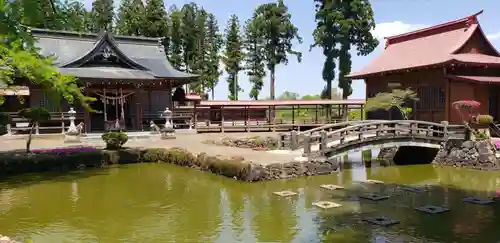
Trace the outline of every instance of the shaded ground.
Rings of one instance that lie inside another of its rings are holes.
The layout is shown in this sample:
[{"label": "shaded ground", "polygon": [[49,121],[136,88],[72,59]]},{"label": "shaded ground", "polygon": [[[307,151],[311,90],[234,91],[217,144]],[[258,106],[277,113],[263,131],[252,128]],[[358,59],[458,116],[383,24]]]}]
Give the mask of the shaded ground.
[{"label": "shaded ground", "polygon": [[[231,147],[220,146],[202,143],[202,141],[220,139],[225,137],[240,138],[246,138],[250,136],[275,136],[275,133],[249,133],[232,133],[228,134],[218,133],[196,134],[178,134],[176,139],[163,140],[156,138],[137,140],[132,139],[125,145],[129,147],[158,148],[180,147],[184,148],[193,153],[206,153],[213,156],[241,156],[250,161],[261,164],[284,163],[293,161],[298,156],[293,154],[289,154],[271,153],[263,151],[255,151],[250,149]],[[61,137],[45,137],[43,138],[35,138],[32,142],[32,149],[43,149],[76,146],[101,146],[105,145],[101,141],[89,142],[77,144],[65,143]],[[25,139],[10,139],[6,137],[0,137],[0,151],[16,150],[25,148]]]}]

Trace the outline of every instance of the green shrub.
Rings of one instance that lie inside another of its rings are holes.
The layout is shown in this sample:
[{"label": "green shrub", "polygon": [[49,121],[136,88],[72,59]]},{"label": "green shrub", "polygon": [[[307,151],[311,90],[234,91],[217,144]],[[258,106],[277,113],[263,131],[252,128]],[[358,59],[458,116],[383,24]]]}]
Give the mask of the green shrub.
[{"label": "green shrub", "polygon": [[490,138],[488,134],[484,132],[479,132],[475,135],[476,141],[478,141],[485,140]]},{"label": "green shrub", "polygon": [[103,141],[106,143],[106,149],[115,150],[122,148],[122,147],[128,140],[128,136],[126,133],[120,132],[105,132],[102,136]]},{"label": "green shrub", "polygon": [[477,123],[483,125],[488,125],[494,122],[492,121],[494,120],[492,116],[490,115],[478,115],[476,118]]}]

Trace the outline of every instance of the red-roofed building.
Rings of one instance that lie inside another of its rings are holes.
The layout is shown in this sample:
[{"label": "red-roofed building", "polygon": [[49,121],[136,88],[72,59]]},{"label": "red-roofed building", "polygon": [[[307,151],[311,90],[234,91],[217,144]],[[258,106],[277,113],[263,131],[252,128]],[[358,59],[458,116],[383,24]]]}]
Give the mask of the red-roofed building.
[{"label": "red-roofed building", "polygon": [[416,31],[386,38],[386,45],[384,51],[370,63],[359,71],[348,75],[353,79],[364,79],[366,84],[366,91],[368,99],[380,92],[385,92],[395,88],[410,88],[416,91],[420,100],[414,104],[414,110],[413,119],[433,121],[449,120],[454,123],[461,122],[460,116],[452,109],[450,104],[458,100],[477,100],[482,104],[479,112],[483,114],[490,114],[500,121],[500,101],[498,93],[500,92],[500,54],[487,39],[479,24],[477,17],[482,11],[467,17]]}]

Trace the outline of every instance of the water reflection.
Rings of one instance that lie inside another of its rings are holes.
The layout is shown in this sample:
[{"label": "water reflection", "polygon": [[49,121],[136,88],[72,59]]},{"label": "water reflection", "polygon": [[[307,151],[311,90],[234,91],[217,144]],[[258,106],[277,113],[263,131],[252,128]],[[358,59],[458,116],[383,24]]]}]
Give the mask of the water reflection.
[{"label": "water reflection", "polygon": [[[430,165],[381,167],[373,163],[371,168],[365,168],[362,163],[353,163],[353,169],[326,176],[248,184],[209,174],[163,164],[139,164],[105,170],[89,171],[60,176],[47,177],[33,176],[18,177],[0,184],[0,233],[23,239],[31,238],[37,243],[80,242],[152,242],[338,242],[473,242],[497,242],[500,238],[496,229],[500,208],[498,204],[483,206],[462,203],[462,198],[469,196],[484,198],[491,196],[500,185],[498,172],[473,171],[450,168],[434,168]],[[376,227],[361,221],[364,217],[376,215],[388,216],[401,220],[401,224],[389,227]],[[427,215],[413,209],[427,204],[443,206],[452,210],[440,215]],[[388,200],[376,202],[358,199],[359,194],[367,191],[390,195]],[[402,190],[401,185],[432,184],[436,184],[427,192],[415,193]],[[313,207],[312,203],[321,200],[333,201],[344,205],[339,208],[326,210]],[[272,191],[291,190],[299,193],[297,197],[284,198],[273,196]],[[322,184],[342,184],[347,190],[328,191],[318,187]],[[384,180],[386,185],[370,185],[352,182],[365,179]],[[350,155],[348,160],[356,160],[356,155]]]}]

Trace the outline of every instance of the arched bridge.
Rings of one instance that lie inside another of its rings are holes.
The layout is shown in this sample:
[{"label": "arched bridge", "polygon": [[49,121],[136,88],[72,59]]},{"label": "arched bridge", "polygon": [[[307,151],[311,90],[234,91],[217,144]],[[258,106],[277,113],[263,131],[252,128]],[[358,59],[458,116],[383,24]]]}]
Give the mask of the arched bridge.
[{"label": "arched bridge", "polygon": [[407,146],[417,146],[424,147],[439,148],[441,143],[450,139],[465,139],[466,131],[465,127],[461,125],[450,125],[446,122],[438,123],[414,120],[370,120],[366,121],[345,122],[327,125],[303,132],[299,132],[293,131],[287,134],[281,134],[280,141],[281,149],[302,150],[304,156],[318,155],[330,157],[366,147]]}]

